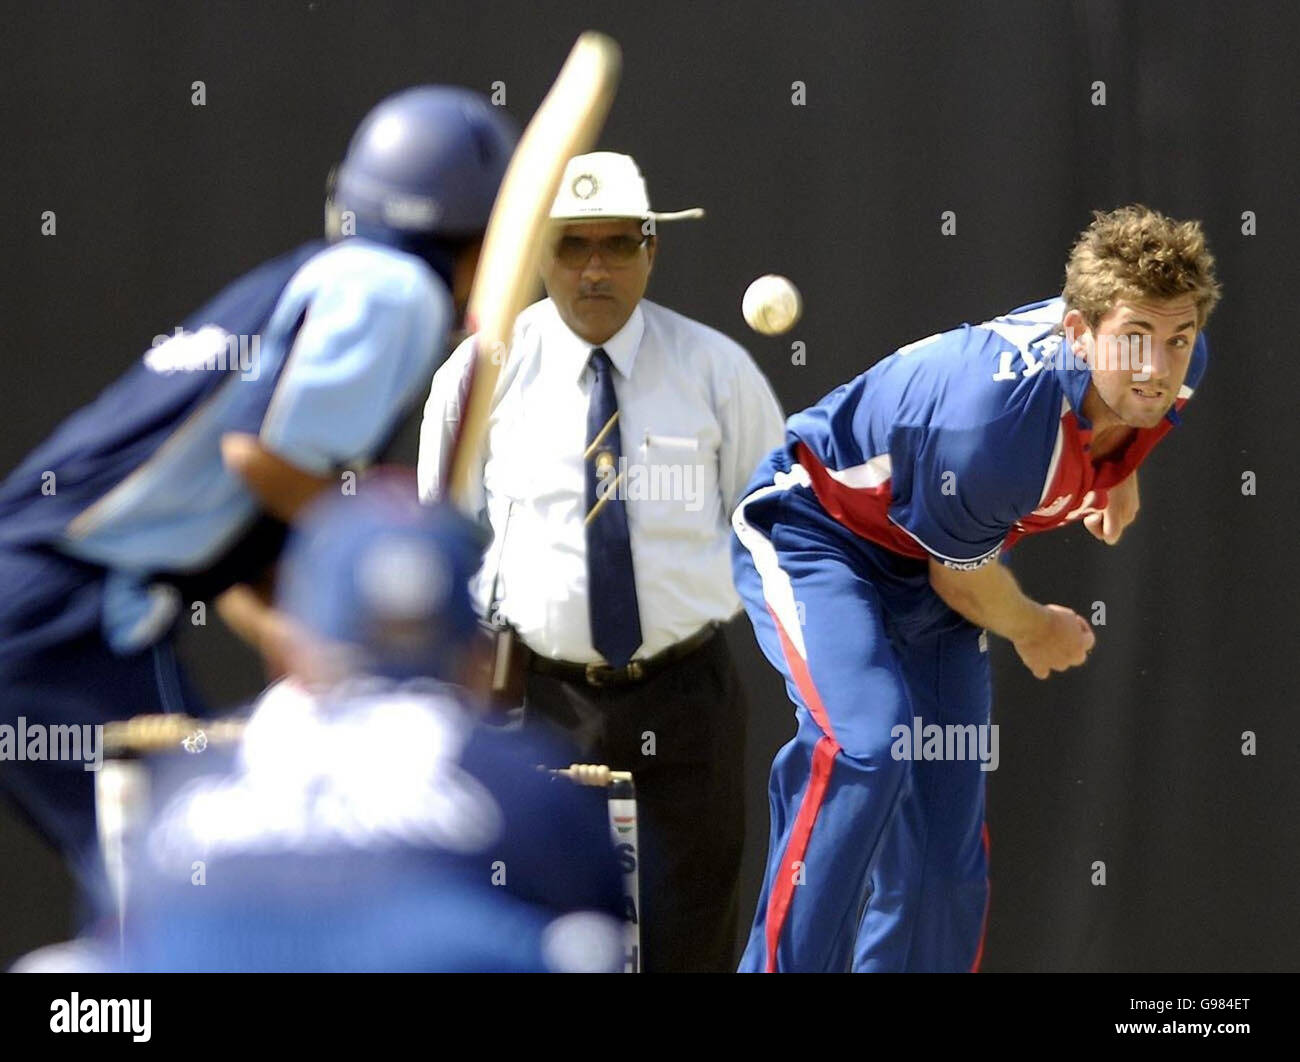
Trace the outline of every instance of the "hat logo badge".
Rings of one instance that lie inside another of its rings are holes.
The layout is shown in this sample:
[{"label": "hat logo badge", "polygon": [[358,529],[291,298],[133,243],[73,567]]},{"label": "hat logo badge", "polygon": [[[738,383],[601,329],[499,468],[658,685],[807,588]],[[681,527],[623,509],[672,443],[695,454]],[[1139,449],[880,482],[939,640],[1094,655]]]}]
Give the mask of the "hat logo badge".
[{"label": "hat logo badge", "polygon": [[582,174],[573,181],[571,188],[573,195],[577,198],[585,200],[594,196],[598,190],[599,186],[594,176],[590,174]]}]

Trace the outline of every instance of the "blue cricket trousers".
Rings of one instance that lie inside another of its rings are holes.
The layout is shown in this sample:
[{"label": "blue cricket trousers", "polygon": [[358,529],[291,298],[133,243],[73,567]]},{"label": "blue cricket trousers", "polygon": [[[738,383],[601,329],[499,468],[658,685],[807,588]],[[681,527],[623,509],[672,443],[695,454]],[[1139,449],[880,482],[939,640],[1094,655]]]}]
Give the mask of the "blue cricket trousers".
[{"label": "blue cricket trousers", "polygon": [[989,724],[991,692],[986,636],[942,603],[929,586],[926,563],[884,551],[841,525],[826,513],[789,455],[779,450],[757,472],[733,520],[734,579],[767,659],[782,673],[796,710],[797,734],[775,757],[770,778],[771,827],[765,879],[740,971],[969,971],[979,968],[988,897],[984,778],[978,758],[931,760],[902,758],[895,726]]},{"label": "blue cricket trousers", "polygon": [[[28,726],[98,725],[140,714],[185,711],[197,715],[208,714],[176,662],[169,638],[137,653],[120,655],[110,650],[101,633],[103,570],[44,549],[0,548],[0,724],[16,728],[22,718]],[[84,901],[91,906],[103,888],[102,864],[98,850],[94,798],[94,773],[85,769],[84,762],[38,761],[0,758],[0,797],[7,797],[66,858],[81,887]]]}]

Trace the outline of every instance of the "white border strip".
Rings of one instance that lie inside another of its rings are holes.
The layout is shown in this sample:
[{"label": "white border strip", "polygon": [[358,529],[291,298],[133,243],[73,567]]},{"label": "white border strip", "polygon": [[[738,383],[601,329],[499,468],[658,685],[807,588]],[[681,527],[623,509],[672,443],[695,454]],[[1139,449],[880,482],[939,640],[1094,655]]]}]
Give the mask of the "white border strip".
[{"label": "white border strip", "polygon": [[1038,508],[1041,508],[1047,504],[1051,487],[1058,469],[1063,446],[1063,437],[1064,431],[1063,418],[1070,409],[1069,400],[1062,395],[1061,409],[1057,424],[1057,433]]},{"label": "white border strip", "polygon": [[852,489],[870,489],[878,487],[890,479],[892,475],[892,460],[889,452],[870,458],[867,462],[838,471],[828,468],[824,469],[832,479]]},{"label": "white border strip", "polygon": [[788,476],[778,475],[773,485],[761,488],[742,500],[732,516],[733,529],[741,542],[750,553],[761,579],[764,597],[798,653],[806,662],[807,654],[792,584],[787,574],[781,569],[776,552],[769,538],[746,521],[744,514],[748,504],[782,491],[796,484],[807,484],[808,478],[806,470],[796,464]]}]

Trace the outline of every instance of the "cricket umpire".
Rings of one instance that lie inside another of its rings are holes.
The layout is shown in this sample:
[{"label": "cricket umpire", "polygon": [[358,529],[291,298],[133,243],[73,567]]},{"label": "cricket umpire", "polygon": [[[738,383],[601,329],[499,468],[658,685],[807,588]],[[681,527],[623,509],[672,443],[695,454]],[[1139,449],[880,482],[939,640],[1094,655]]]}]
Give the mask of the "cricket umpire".
[{"label": "cricket umpire", "polygon": [[[480,500],[494,536],[474,586],[480,612],[516,637],[514,657],[523,674],[525,717],[531,724],[558,726],[580,745],[586,757],[635,773],[642,825],[643,968],[649,972],[723,970],[732,966],[743,834],[743,767],[746,703],[720,627],[740,608],[729,570],[729,516],[755,466],[782,438],[782,413],[770,386],[742,347],[714,330],[643,298],[658,251],[658,223],[701,215],[703,211],[654,212],[638,165],[627,155],[599,152],[570,159],[552,208],[553,232],[541,266],[547,297],[519,315],[489,426]],[[459,411],[473,341],[465,341],[434,378],[421,433],[419,475],[422,498],[437,496]]]},{"label": "cricket umpire", "polygon": [[1220,295],[1213,262],[1198,222],[1177,222],[1140,205],[1097,214],[1070,254],[1061,295],[907,345],[788,421],[786,441],[760,466],[734,519],[736,581],[765,654],[781,674],[797,710],[798,733],[777,755],[771,771],[771,839],[765,880],[742,971],[957,971],[978,969],[988,898],[988,836],[984,821],[984,763],[942,749],[916,757],[898,734],[935,726],[974,734],[990,726],[989,632],[1009,640],[1026,667],[1039,679],[1084,663],[1096,640],[1087,621],[1067,607],[1036,603],[1021,590],[1002,556],[1020,538],[1081,522],[1097,538],[1113,546],[1138,513],[1137,467],[1174,428],[1204,374],[1209,350],[1202,330]]}]

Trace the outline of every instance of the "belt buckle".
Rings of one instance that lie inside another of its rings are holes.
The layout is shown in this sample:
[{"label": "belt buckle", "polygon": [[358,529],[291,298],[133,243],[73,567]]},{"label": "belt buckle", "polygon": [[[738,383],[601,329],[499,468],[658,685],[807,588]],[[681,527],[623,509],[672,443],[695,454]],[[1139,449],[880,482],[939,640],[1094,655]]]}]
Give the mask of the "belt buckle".
[{"label": "belt buckle", "polygon": [[585,665],[585,679],[588,684],[598,688],[606,686],[619,677],[632,681],[640,681],[644,676],[644,669],[641,661],[633,660],[626,667],[618,668],[599,662],[592,662]]}]

